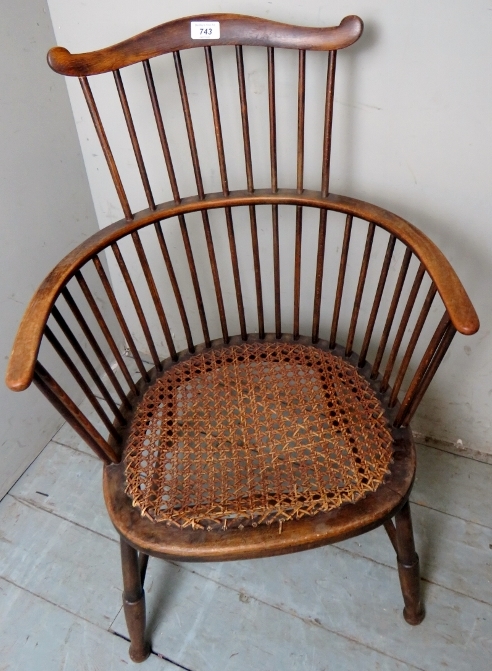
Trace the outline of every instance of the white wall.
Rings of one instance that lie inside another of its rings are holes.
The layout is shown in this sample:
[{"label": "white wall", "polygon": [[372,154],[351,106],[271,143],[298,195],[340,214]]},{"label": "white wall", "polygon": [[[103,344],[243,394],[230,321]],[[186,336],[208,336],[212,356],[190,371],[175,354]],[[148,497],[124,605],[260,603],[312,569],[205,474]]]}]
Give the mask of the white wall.
[{"label": "white wall", "polygon": [[[340,54],[336,95],[332,191],[376,203],[405,217],[424,230],[447,254],[474,302],[483,326],[473,338],[457,337],[414,422],[414,427],[431,437],[450,442],[462,441],[465,447],[492,453],[490,422],[492,351],[490,344],[491,317],[490,264],[492,249],[491,204],[492,74],[491,8],[485,0],[458,1],[424,0],[302,0],[251,0],[247,3],[230,0],[184,0],[180,2],[113,0],[83,0],[67,3],[62,0],[48,0],[58,43],[73,52],[87,51],[109,45],[155,25],[180,16],[209,11],[239,12],[304,25],[335,25],[347,14],[359,14],[365,22],[365,34],[357,45]],[[115,195],[76,80],[67,82],[100,227],[120,217],[121,210]],[[124,184],[135,183],[128,189],[136,210],[146,206],[136,180],[130,180],[132,160],[130,143],[120,141],[115,130],[113,149],[124,165]],[[136,102],[139,88],[131,73],[124,73],[137,115],[143,121],[149,113]],[[103,114],[111,102],[110,86],[94,83]],[[155,141],[151,129],[141,137],[144,149]],[[157,186],[157,201],[170,198],[165,186]],[[254,78],[248,82],[259,94],[265,83]],[[165,100],[172,110],[177,96],[171,94]],[[205,181],[215,181],[216,171],[205,174]],[[116,131],[123,129],[123,119],[116,119]],[[213,146],[204,140],[203,153]]]},{"label": "white wall", "polygon": [[[28,301],[41,280],[66,253],[98,228],[65,85],[62,80],[51,72],[45,61],[46,50],[55,42],[47,4],[42,0],[18,0],[14,3],[2,3],[2,19],[0,23],[0,43],[3,49],[0,64],[0,219],[1,223],[0,278],[1,325],[0,334],[1,370],[2,381],[16,330]],[[0,498],[29,465],[64,421],[34,387],[20,394],[11,393],[2,382],[0,389]]]}]

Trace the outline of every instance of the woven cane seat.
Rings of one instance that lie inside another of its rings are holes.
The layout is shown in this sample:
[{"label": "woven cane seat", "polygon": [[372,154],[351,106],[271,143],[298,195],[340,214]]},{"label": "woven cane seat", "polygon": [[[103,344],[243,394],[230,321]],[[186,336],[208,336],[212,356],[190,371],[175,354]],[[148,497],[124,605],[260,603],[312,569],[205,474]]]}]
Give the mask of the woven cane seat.
[{"label": "woven cane seat", "polygon": [[354,503],[382,484],[392,459],[392,438],[382,405],[369,383],[350,362],[332,352],[298,343],[274,342],[252,342],[204,351],[174,365],[158,378],[145,393],[135,413],[127,440],[124,458],[127,494],[144,517],[183,528],[211,529],[280,523],[340,507],[343,503]]}]

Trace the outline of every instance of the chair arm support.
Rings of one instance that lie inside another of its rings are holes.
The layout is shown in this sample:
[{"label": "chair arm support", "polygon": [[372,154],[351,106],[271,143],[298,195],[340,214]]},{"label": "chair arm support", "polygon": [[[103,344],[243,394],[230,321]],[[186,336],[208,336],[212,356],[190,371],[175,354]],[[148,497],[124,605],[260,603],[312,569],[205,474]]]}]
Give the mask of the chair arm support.
[{"label": "chair arm support", "polygon": [[333,194],[323,198],[319,192],[306,190],[300,195],[295,189],[279,189],[275,194],[268,189],[256,189],[253,194],[246,191],[235,191],[226,196],[220,193],[206,195],[203,199],[194,196],[182,199],[180,203],[170,202],[158,205],[155,210],[146,209],[136,214],[131,221],[121,220],[95,233],[72,251],[51,271],[35,293],[26,310],[18,330],[7,369],[6,384],[12,391],[22,391],[31,385],[38,353],[45,326],[58,295],[74,274],[96,255],[121,238],[150,224],[183,214],[206,209],[266,204],[285,204],[326,209],[349,214],[374,223],[394,235],[412,250],[423,264],[436,286],[454,327],[462,334],[472,335],[479,329],[479,322],[476,312],[462,284],[446,258],[434,243],[416,227],[391,212],[359,200]]}]

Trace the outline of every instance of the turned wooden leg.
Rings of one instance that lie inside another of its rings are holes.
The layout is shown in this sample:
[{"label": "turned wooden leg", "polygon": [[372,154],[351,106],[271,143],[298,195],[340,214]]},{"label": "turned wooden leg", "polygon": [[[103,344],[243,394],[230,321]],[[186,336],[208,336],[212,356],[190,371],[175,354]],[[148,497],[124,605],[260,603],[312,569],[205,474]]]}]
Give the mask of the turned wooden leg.
[{"label": "turned wooden leg", "polygon": [[120,541],[124,590],[123,594],[123,602],[126,621],[130,639],[129,655],[133,662],[143,662],[150,654],[151,650],[150,645],[145,638],[145,623],[146,619],[145,604],[145,596],[142,583],[145,575],[146,562],[145,555],[141,555],[140,562],[137,550],[132,547],[121,537]]},{"label": "turned wooden leg", "polygon": [[396,528],[396,545],[399,577],[405,606],[403,611],[403,615],[407,623],[414,625],[420,624],[424,618],[425,614],[420,597],[420,580],[419,559],[415,548],[409,501],[408,500],[399,513],[395,516]]}]

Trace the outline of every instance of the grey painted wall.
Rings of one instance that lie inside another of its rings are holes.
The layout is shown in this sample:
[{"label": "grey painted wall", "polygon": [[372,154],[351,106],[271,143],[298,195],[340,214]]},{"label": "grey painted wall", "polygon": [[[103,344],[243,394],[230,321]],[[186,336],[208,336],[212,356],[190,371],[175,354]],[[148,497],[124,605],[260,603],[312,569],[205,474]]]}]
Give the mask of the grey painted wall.
[{"label": "grey painted wall", "polygon": [[[491,298],[492,211],[491,168],[492,51],[490,2],[483,0],[398,0],[251,0],[247,3],[236,0],[184,0],[180,2],[117,0],[48,0],[58,43],[75,52],[100,48],[172,18],[208,11],[240,12],[305,25],[336,25],[344,15],[358,13],[366,23],[365,35],[356,47],[340,54],[335,109],[335,140],[332,167],[332,191],[374,202],[405,217],[424,230],[448,256],[473,299],[482,322],[481,332],[471,338],[457,337],[415,420],[413,427],[432,437],[492,453],[490,402],[492,397]],[[69,81],[69,91],[100,227],[118,218],[121,212],[77,82]],[[121,115],[116,120],[113,149],[124,164],[123,181],[131,186],[129,195],[145,207],[138,183],[131,173],[133,162],[129,141],[119,141],[117,131],[125,128]],[[102,80],[94,84],[103,113],[108,110],[115,96]],[[154,142],[150,123],[140,139],[144,148]],[[266,87],[253,77],[251,84],[259,96]],[[124,72],[133,96],[137,90],[130,72]],[[165,99],[172,111],[176,95]],[[137,116],[147,114],[135,102]],[[157,197],[168,197],[163,186]]]},{"label": "grey painted wall", "polygon": [[2,3],[2,18],[0,22],[0,42],[2,53],[0,64],[0,301],[1,308],[0,349],[1,370],[0,397],[0,497],[4,494],[42,449],[63,421],[35,388],[19,394],[11,393],[3,383],[5,368],[16,330],[26,305],[41,280],[66,253],[97,229],[96,218],[65,85],[62,79],[50,71],[45,60],[47,50],[55,41],[47,3],[43,0],[17,0]]}]

